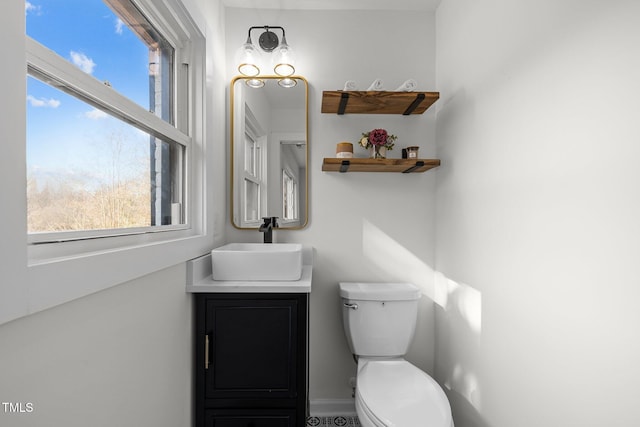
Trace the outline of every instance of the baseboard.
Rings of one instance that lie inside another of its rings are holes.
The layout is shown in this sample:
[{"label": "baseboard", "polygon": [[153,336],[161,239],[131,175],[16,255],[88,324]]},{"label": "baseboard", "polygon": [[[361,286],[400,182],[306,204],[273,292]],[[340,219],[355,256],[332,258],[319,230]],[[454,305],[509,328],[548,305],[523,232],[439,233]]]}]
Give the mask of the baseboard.
[{"label": "baseboard", "polygon": [[311,399],[309,410],[311,416],[321,417],[323,416],[346,415],[356,415],[354,399]]}]

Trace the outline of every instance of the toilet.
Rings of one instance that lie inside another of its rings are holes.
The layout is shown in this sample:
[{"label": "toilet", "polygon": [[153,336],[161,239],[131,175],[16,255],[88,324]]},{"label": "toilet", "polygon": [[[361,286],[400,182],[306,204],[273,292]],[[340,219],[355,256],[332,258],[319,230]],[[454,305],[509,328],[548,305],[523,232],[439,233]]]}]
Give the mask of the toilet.
[{"label": "toilet", "polygon": [[445,393],[436,381],[423,371],[404,359],[415,332],[419,301],[421,294],[417,286],[407,283],[377,283],[341,282],[338,287],[342,301],[343,325],[349,346],[357,361],[355,402],[357,415],[363,427],[453,427],[451,409]]}]

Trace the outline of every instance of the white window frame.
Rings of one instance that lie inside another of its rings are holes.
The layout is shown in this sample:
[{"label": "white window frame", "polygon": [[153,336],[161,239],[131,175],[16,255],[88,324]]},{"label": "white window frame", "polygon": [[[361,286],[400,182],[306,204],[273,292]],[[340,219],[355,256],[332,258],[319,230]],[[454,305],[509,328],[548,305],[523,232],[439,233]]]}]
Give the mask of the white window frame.
[{"label": "white window frame", "polygon": [[[256,138],[253,133],[247,130],[244,135],[244,167],[242,170],[242,184],[240,190],[242,203],[241,204],[241,224],[245,226],[252,223],[254,224],[259,223],[261,215],[261,196],[262,190],[261,179],[261,175],[262,144],[260,139]],[[255,204],[250,203],[249,191],[247,185],[254,185],[256,189],[255,194]],[[255,218],[250,218],[248,211],[251,207],[256,209]]]},{"label": "white window frame", "polygon": [[[191,150],[192,138],[154,114],[150,113],[136,103],[89,75],[83,72],[66,60],[28,36],[26,40],[28,68],[37,75],[43,76],[45,81],[52,79],[55,83],[74,88],[81,93],[78,98],[90,104],[97,105],[111,112],[113,116],[127,123],[136,122],[140,128],[149,134],[165,141],[174,141],[184,147],[188,158]],[[157,232],[172,229],[187,228],[187,224],[177,226],[161,226],[143,227],[132,229],[115,229],[95,231],[73,231],[38,233],[28,235],[29,244],[42,244],[54,242],[92,239],[103,237],[151,232]]]},{"label": "white window frame", "polygon": [[[204,28],[191,18],[190,12],[197,17],[199,11],[187,8],[178,0],[133,0],[142,12],[171,43],[176,43],[176,68],[189,68],[189,78],[175,83],[187,85],[190,96],[187,104],[177,106],[176,122],[189,134],[188,138],[166,122],[160,124],[149,117],[149,133],[159,136],[170,136],[189,147],[186,160],[185,213],[188,219],[188,226],[174,228],[161,233],[136,232],[132,234],[80,240],[66,240],[45,244],[28,244],[26,236],[20,240],[19,233],[27,233],[20,225],[26,224],[26,205],[22,197],[16,206],[23,207],[24,219],[13,215],[9,216],[17,231],[8,232],[9,245],[24,243],[24,249],[14,246],[15,256],[9,257],[12,266],[9,271],[3,271],[3,282],[0,291],[0,323],[55,306],[160,270],[206,253],[213,245],[212,221],[207,218],[207,208],[212,208],[205,192],[207,166],[213,163],[205,157],[206,45]],[[9,50],[19,59],[21,55],[20,49],[25,49],[24,57],[32,67],[54,66],[56,79],[94,79],[68,72],[71,65],[59,61],[45,48],[25,35],[24,24],[13,24],[2,18],[5,25],[1,33],[16,37],[20,29],[27,42],[21,47]],[[118,113],[125,117],[140,106],[95,81],[81,82],[90,86],[100,101],[105,99],[118,105]],[[16,125],[3,121],[3,128],[15,135],[24,135],[20,123],[24,124],[24,114]],[[16,165],[4,170],[15,174],[17,185],[23,185],[27,181],[17,175],[25,172],[26,167]],[[7,13],[17,22],[24,17],[24,3],[21,8],[7,8]],[[7,154],[14,159],[24,159],[24,150],[10,150]],[[17,68],[25,64],[17,60],[14,67],[7,67],[7,72],[15,79]],[[20,192],[11,184],[5,194],[16,195]],[[14,101],[18,95],[12,91],[6,91]],[[22,81],[15,84],[24,89],[24,67]],[[20,259],[24,260],[26,265],[21,265]]]},{"label": "white window frame", "polygon": [[[238,223],[240,228],[253,228],[262,224],[262,217],[266,216],[268,211],[268,185],[267,164],[270,153],[267,134],[262,125],[253,113],[249,105],[239,99],[240,109],[236,123],[236,135],[242,135],[242,139],[234,143],[234,154],[235,170],[237,170],[237,182],[234,182],[234,202],[236,206],[232,215],[239,213],[239,217],[234,217],[234,225]],[[246,210],[248,205],[246,201],[247,197],[245,182],[251,182],[257,186],[258,204],[258,211],[256,220],[248,220]],[[245,141],[247,137],[254,142],[253,163],[253,170],[248,170],[246,163],[246,145]]]},{"label": "white window frame", "polygon": [[[147,111],[141,106],[81,70],[59,55],[31,38],[26,36],[27,63],[29,72],[44,81],[67,88],[78,94],[78,98],[92,105],[109,112],[115,117],[125,122],[130,123],[160,140],[176,142],[184,148],[188,160],[190,156],[192,139],[188,134],[190,127],[185,115],[177,115],[174,126],[156,115]],[[174,67],[175,85],[174,93],[176,112],[189,111],[188,104],[190,98],[187,85],[189,81],[189,59],[190,47],[187,33],[178,34],[157,10],[147,11],[135,4],[175,49]],[[185,224],[173,226],[154,226],[129,229],[119,229],[39,233],[29,234],[28,241],[30,245],[93,239],[100,237],[109,237],[133,234],[149,233],[188,228],[190,215],[185,214]],[[40,252],[50,252],[51,248],[42,249],[38,246],[30,246],[30,251],[37,259]],[[183,203],[188,207],[187,201],[183,199]],[[187,181],[184,173],[182,178]],[[66,245],[67,251],[70,245]]]}]

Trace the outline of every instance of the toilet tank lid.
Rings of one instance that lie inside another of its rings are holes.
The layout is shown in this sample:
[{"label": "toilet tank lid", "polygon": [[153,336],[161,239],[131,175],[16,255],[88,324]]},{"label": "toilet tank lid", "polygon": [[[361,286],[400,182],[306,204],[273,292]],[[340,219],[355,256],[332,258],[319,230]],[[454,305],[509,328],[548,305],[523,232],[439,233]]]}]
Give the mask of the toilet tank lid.
[{"label": "toilet tank lid", "polygon": [[420,290],[416,285],[409,283],[368,282],[339,282],[340,296],[345,299],[356,300],[391,301],[416,300],[420,298],[421,294]]}]

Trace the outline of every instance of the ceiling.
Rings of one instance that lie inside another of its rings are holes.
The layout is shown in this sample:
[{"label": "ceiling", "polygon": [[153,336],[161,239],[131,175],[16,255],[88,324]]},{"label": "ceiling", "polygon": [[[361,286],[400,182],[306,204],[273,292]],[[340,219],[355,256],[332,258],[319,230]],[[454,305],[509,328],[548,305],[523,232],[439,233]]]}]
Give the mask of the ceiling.
[{"label": "ceiling", "polygon": [[442,0],[222,0],[224,5],[230,7],[245,8],[311,10],[411,10],[434,11]]}]

